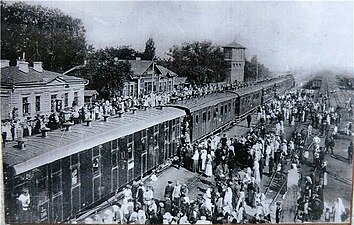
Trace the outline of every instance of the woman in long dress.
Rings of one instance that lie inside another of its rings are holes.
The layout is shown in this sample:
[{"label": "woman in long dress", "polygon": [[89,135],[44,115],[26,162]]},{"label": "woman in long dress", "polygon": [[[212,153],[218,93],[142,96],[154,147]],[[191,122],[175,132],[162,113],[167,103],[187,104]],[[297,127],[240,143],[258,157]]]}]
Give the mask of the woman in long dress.
[{"label": "woman in long dress", "polygon": [[232,191],[230,187],[228,187],[225,193],[224,198],[224,206],[229,206],[232,210],[232,203],[233,195]]},{"label": "woman in long dress", "polygon": [[204,171],[205,171],[206,167],[207,152],[206,149],[202,149],[201,152],[201,157],[200,155],[201,159],[201,170]]},{"label": "woman in long dress", "polygon": [[342,222],[342,221],[341,217],[344,212],[345,212],[345,208],[342,202],[342,199],[341,198],[337,198],[337,200],[335,204],[334,211],[334,221],[335,223]]},{"label": "woman in long dress", "polygon": [[209,177],[213,176],[212,169],[212,159],[210,154],[207,155],[206,168],[205,175]]}]

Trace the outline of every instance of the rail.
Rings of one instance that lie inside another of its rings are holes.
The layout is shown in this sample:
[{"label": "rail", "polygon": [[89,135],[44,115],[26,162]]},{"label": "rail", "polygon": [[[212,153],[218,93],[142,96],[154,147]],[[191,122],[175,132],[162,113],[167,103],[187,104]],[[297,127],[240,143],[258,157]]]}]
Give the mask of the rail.
[{"label": "rail", "polygon": [[287,179],[285,179],[283,183],[282,184],[282,185],[275,196],[273,198],[270,204],[270,205],[274,204],[275,201],[278,197],[280,193],[283,189],[287,183]]},{"label": "rail", "polygon": [[271,179],[268,186],[267,187],[264,193],[265,194],[267,194],[271,186],[277,172],[275,172],[277,171],[273,172]]}]

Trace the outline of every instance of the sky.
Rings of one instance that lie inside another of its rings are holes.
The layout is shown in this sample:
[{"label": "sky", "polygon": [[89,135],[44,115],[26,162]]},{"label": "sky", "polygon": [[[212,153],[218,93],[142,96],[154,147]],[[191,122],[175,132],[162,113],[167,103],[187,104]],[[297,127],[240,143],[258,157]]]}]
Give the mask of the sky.
[{"label": "sky", "polygon": [[353,1],[338,1],[334,2],[322,1],[236,1],[199,1],[195,2],[187,1],[152,1],[55,1],[31,1],[30,4],[40,4],[47,7],[60,9],[65,13],[73,17],[81,19],[84,25],[88,42],[96,48],[101,48],[111,46],[129,45],[140,52],[144,50],[146,40],[150,37],[154,39],[157,55],[161,57],[167,57],[166,52],[174,45],[180,45],[184,42],[201,41],[211,41],[215,44],[221,46],[235,41],[246,47],[246,55],[249,60],[253,55],[257,55],[259,61],[273,70],[284,70],[288,67],[293,69],[300,68],[347,68],[353,66]]}]

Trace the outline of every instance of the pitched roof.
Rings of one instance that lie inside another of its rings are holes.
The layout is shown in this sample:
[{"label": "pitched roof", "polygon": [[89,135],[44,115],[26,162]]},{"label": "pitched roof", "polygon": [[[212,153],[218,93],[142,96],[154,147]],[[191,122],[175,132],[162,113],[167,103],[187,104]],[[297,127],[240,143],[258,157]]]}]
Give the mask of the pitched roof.
[{"label": "pitched roof", "polygon": [[140,76],[151,66],[152,62],[153,61],[145,60],[128,60],[128,61],[131,65],[131,71],[133,72],[134,76]]},{"label": "pitched roof", "polygon": [[161,72],[163,76],[167,76],[167,75],[171,77],[176,76],[177,76],[177,74],[170,70],[162,66],[158,65],[155,66],[161,71]]},{"label": "pitched roof", "polygon": [[26,84],[45,84],[50,82],[56,79],[59,79],[69,83],[74,82],[80,82],[85,83],[86,81],[85,79],[77,77],[65,75],[58,73],[46,70],[43,70],[43,72],[38,72],[31,67],[29,67],[29,72],[27,73],[20,71],[18,67],[14,66],[10,67],[7,67],[1,68],[1,86],[11,85]]},{"label": "pitched roof", "polygon": [[[128,61],[131,65],[131,70],[133,73],[133,77],[135,77],[142,76],[147,69],[151,66],[153,62],[149,60],[128,60]],[[161,75],[165,76],[169,76],[174,77],[172,76],[177,76],[177,74],[170,70],[162,66],[158,65],[155,63],[154,62],[155,68],[155,73],[161,73]]]},{"label": "pitched roof", "polygon": [[89,90],[85,89],[84,92],[84,96],[88,96],[99,95],[99,93],[95,90]]},{"label": "pitched roof", "polygon": [[222,47],[226,48],[224,47],[229,48],[234,48],[241,49],[245,49],[247,48],[243,46],[235,41],[233,41],[233,42],[225,46]]}]

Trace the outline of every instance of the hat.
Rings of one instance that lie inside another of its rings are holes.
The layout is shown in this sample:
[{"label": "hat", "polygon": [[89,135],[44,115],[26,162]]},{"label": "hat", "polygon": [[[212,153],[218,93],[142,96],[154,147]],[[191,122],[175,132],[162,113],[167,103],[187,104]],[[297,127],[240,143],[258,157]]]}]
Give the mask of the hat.
[{"label": "hat", "polygon": [[168,184],[172,184],[174,182],[172,181],[168,181]]}]

